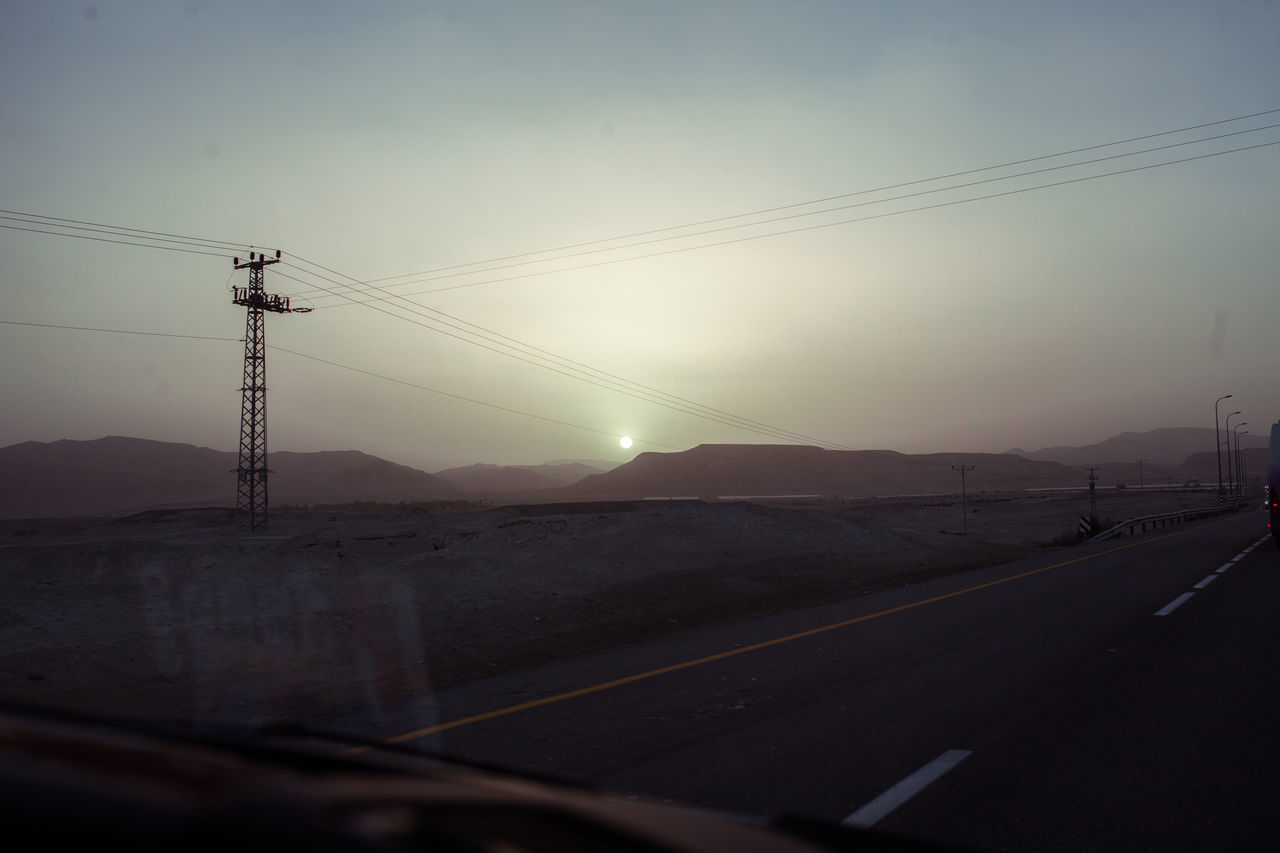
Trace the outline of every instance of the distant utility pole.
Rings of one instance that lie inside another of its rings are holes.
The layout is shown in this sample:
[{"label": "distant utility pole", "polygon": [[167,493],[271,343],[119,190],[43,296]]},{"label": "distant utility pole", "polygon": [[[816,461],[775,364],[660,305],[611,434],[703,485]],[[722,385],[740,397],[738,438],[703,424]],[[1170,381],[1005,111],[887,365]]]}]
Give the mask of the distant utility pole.
[{"label": "distant utility pole", "polygon": [[1215,399],[1215,438],[1217,459],[1218,475],[1218,499],[1220,503],[1224,500],[1221,457],[1221,437],[1219,432],[1220,418],[1218,412],[1218,405],[1221,401],[1232,397],[1234,395],[1229,394]]},{"label": "distant utility pole", "polygon": [[[1226,415],[1224,419],[1224,426],[1223,431],[1226,435],[1225,443],[1227,448],[1228,481],[1226,491],[1222,493],[1224,501],[1226,495],[1230,494],[1234,487],[1233,485],[1232,462],[1230,455],[1231,441],[1231,429],[1230,418],[1238,414],[1242,414],[1242,410],[1237,410]],[[1221,444],[1219,447],[1219,454],[1221,457]]]},{"label": "distant utility pole", "polygon": [[1139,475],[1139,499],[1142,496],[1144,487],[1143,468],[1144,459],[1138,459]]},{"label": "distant utility pole", "polygon": [[1096,512],[1096,468],[1090,466],[1089,471],[1089,477],[1090,515],[1091,520],[1096,520],[1097,513]]},{"label": "distant utility pole", "polygon": [[1239,495],[1243,493],[1244,475],[1241,462],[1241,456],[1239,446],[1239,426],[1237,426],[1235,436],[1235,449],[1234,453],[1236,465],[1237,482],[1236,485],[1236,494]]},{"label": "distant utility pole", "polygon": [[1243,496],[1245,493],[1244,457],[1241,451],[1240,444],[1240,436],[1249,432],[1240,429],[1249,422],[1242,422],[1234,427],[1235,447],[1235,453],[1236,489],[1235,494]]},{"label": "distant utility pole", "polygon": [[278,249],[274,258],[268,259],[264,253],[251,252],[247,263],[242,263],[238,257],[233,259],[234,269],[249,269],[249,283],[247,287],[234,287],[233,303],[247,308],[241,421],[237,481],[237,522],[248,526],[250,531],[266,524],[268,504],[267,474],[266,362],[265,347],[265,313],[305,313],[309,308],[290,309],[288,297],[264,293],[264,267],[279,262],[281,253]]},{"label": "distant utility pole", "polygon": [[965,481],[965,474],[975,468],[971,465],[967,466],[963,465],[958,466],[953,465],[951,470],[960,471],[962,482],[962,535],[967,535],[967,501]]}]

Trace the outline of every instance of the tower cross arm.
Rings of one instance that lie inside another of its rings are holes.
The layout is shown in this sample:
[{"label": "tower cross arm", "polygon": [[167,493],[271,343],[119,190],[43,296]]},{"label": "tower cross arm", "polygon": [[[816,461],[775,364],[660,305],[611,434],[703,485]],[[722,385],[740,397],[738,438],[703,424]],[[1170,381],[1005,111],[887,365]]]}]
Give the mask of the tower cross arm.
[{"label": "tower cross arm", "polygon": [[290,297],[256,291],[251,288],[244,288],[236,286],[233,290],[233,304],[275,313],[308,313],[311,308],[290,308]]}]

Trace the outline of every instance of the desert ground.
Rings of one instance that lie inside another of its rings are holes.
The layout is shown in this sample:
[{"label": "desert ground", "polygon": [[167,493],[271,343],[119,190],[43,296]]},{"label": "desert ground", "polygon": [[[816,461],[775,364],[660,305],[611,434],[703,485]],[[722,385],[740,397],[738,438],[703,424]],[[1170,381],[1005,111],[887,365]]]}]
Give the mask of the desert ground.
[{"label": "desert ground", "polygon": [[[396,703],[444,686],[692,628],[843,598],[1012,559],[1046,548],[1070,548],[1078,517],[1089,512],[1089,497],[1021,494],[970,496],[964,536],[958,498],[754,503],[659,501],[524,506],[442,514],[410,509],[372,513],[325,511],[275,513],[268,526],[251,534],[236,530],[230,510],[168,510],[119,519],[12,521],[0,523],[0,564],[5,594],[0,606],[0,698],[136,716],[253,722],[364,708],[375,718]],[[1213,504],[1211,493],[1099,494],[1098,515],[1113,520]]]}]

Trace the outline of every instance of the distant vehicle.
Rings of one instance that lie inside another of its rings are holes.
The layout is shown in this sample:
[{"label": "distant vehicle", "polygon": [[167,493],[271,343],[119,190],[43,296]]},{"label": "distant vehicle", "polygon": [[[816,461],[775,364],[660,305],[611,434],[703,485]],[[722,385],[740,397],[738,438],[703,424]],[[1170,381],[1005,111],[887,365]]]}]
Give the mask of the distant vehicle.
[{"label": "distant vehicle", "polygon": [[1269,519],[1268,524],[1272,537],[1280,547],[1280,422],[1272,425],[1269,442],[1269,455],[1266,497]]}]

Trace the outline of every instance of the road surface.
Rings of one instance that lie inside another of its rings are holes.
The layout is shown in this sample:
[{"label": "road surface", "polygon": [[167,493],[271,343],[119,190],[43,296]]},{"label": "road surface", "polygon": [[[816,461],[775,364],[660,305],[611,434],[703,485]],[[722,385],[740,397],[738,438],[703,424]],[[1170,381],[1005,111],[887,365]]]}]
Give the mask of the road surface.
[{"label": "road surface", "polygon": [[685,634],[465,685],[430,697],[430,718],[424,726],[421,700],[412,715],[313,721],[499,764],[590,782],[606,790],[737,812],[803,814],[984,849],[1036,850],[1133,849],[1275,849],[1280,847],[1280,811],[1273,795],[1280,748],[1274,717],[1279,714],[1280,562],[1261,513],[1252,511],[1130,538],[1046,553],[1037,557],[847,601]]}]

